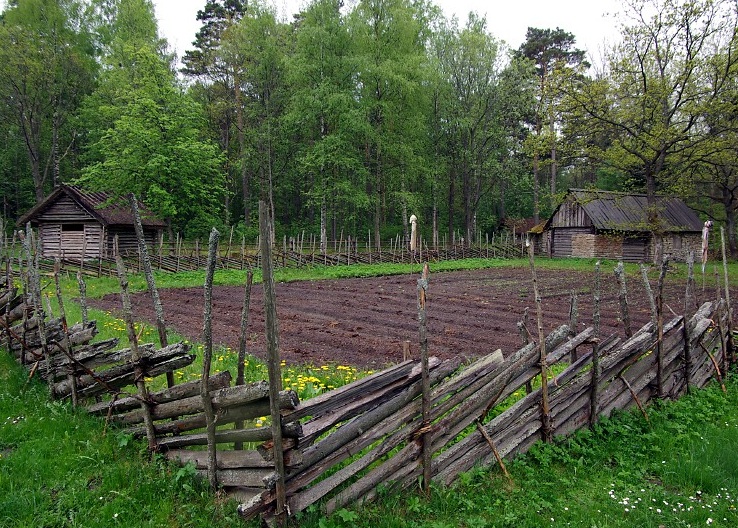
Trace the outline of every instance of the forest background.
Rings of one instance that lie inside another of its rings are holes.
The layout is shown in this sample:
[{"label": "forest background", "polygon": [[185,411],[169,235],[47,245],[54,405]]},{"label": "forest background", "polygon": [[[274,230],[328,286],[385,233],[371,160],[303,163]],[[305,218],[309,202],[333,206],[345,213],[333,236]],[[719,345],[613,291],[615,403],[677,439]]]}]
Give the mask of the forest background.
[{"label": "forest background", "polygon": [[257,1],[207,0],[197,15],[202,27],[177,72],[177,59],[159,34],[151,0],[9,0],[0,18],[0,192],[3,217],[11,223],[63,182],[119,196],[133,191],[168,224],[170,235],[203,236],[214,226],[233,230],[253,241],[258,234],[257,200],[267,201],[279,236],[319,232],[322,245],[342,234],[371,239],[375,247],[384,239],[408,232],[409,216],[416,214],[424,238],[435,245],[442,238],[467,243],[526,217],[537,223],[546,218],[570,186],[678,195],[705,217],[725,224],[732,256],[737,258],[736,225],[738,193],[738,4],[730,0],[623,0],[619,42],[605,51],[602,65],[591,66],[576,45],[576,36],[561,28],[530,28],[521,47],[512,50],[488,31],[485,19],[472,12],[465,21],[446,18],[437,6],[427,0],[313,0],[289,22],[279,21],[272,6]]}]

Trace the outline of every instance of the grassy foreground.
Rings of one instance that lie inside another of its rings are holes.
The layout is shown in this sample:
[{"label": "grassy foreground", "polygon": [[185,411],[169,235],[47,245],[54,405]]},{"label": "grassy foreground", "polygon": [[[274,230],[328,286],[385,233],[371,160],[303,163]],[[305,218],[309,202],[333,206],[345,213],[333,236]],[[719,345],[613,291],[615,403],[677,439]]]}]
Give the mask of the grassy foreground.
[{"label": "grassy foreground", "polygon": [[[429,500],[415,492],[398,495],[387,489],[381,492],[379,502],[356,509],[344,509],[325,519],[316,508],[298,517],[296,525],[309,528],[370,527],[504,527],[579,526],[589,528],[621,527],[738,526],[738,449],[738,377],[732,376],[727,379],[727,395],[714,386],[676,402],[650,407],[648,422],[640,414],[622,413],[565,442],[548,446],[540,445],[508,466],[513,482],[506,481],[496,468],[479,468],[463,476],[452,488],[434,488]],[[33,381],[27,384],[25,372],[0,349],[0,527],[258,526],[259,522],[244,523],[236,516],[236,505],[211,492],[188,468],[172,467],[159,458],[150,459],[143,444],[104,427],[104,423],[62,403],[49,401],[46,387]],[[294,272],[288,270],[276,280],[315,279],[375,275],[378,270],[355,267]],[[183,274],[156,277],[161,288],[201,284],[202,274]],[[109,314],[97,313],[93,317],[112,335],[120,335],[119,322]],[[92,296],[116,291],[115,281],[89,281],[88,290]],[[243,271],[215,275],[220,284],[243,284]],[[540,266],[572,269],[571,263],[540,260]],[[321,390],[324,380],[308,380],[309,390]],[[592,270],[593,262],[577,261],[573,268]],[[136,276],[131,281],[143,289],[143,280]],[[395,273],[415,271],[404,264]],[[355,375],[339,369],[348,382]],[[480,267],[477,262],[451,268]],[[610,263],[603,263],[603,273],[611,269]],[[295,379],[302,374],[286,369]],[[225,358],[223,368],[232,368]]]},{"label": "grassy foreground", "polygon": [[[738,526],[738,449],[738,377],[730,376],[725,394],[715,385],[678,401],[649,408],[649,423],[638,413],[623,413],[557,445],[540,445],[508,465],[513,482],[505,480],[496,468],[480,468],[467,473],[451,488],[433,488],[430,500],[415,492],[398,495],[384,490],[378,503],[355,509],[345,509],[326,519],[313,509],[296,519],[301,527],[535,527],[546,526],[615,527]],[[105,428],[102,421],[73,410],[68,404],[49,402],[46,387],[33,381],[26,387],[25,373],[4,352],[0,356],[0,526],[7,527],[193,527],[258,526],[258,522],[243,523],[236,515],[235,505],[214,494],[186,468],[172,467],[157,457],[150,461],[143,444]]]}]

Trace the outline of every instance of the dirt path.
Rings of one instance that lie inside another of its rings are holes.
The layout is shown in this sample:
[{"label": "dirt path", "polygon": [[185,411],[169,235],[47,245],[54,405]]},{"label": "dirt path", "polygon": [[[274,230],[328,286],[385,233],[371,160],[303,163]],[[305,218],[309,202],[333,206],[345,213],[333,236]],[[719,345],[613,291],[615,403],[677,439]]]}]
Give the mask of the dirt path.
[{"label": "dirt path", "polygon": [[[402,360],[402,341],[410,340],[413,357],[418,357],[418,339],[416,274],[386,277],[281,283],[276,287],[280,335],[281,357],[289,363],[323,364],[328,363],[349,364],[367,368],[379,368]],[[443,358],[459,356],[471,359],[501,348],[505,355],[519,349],[521,341],[516,326],[527,306],[530,310],[530,333],[537,335],[532,283],[528,268],[500,269],[431,273],[427,310],[430,354]],[[571,290],[577,291],[580,317],[579,329],[592,324],[594,273],[540,270],[538,274],[544,312],[545,333],[568,322]],[[203,323],[203,288],[160,290],[167,326],[190,339],[200,341]],[[213,332],[216,343],[237,349],[243,291],[242,287],[214,287]],[[602,269],[601,327],[603,336],[623,332],[619,320],[618,287],[611,269]],[[265,349],[262,287],[258,285],[253,287],[249,333],[249,353],[264,358]],[[639,328],[650,319],[647,297],[641,277],[628,277],[629,303],[633,329]],[[664,296],[667,313],[683,313],[684,284],[667,279]],[[135,294],[132,301],[137,320],[155,321],[149,294]],[[104,310],[119,311],[120,303],[117,294],[89,303]],[[713,288],[703,291],[698,287],[699,302],[715,298]],[[731,299],[738,299],[738,292],[731,292]]]}]

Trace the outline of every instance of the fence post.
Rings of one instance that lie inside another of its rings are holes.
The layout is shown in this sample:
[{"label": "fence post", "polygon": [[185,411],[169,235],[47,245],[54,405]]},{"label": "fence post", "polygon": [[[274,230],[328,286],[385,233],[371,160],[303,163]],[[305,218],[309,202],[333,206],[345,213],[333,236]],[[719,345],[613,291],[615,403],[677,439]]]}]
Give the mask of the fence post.
[{"label": "fence post", "polygon": [[426,310],[426,297],[428,286],[429,269],[427,263],[423,267],[422,276],[417,282],[418,300],[419,338],[420,343],[422,378],[422,415],[423,419],[421,429],[423,431],[422,440],[423,482],[423,490],[426,495],[430,494],[432,448],[432,437],[429,430],[430,424],[430,385]]},{"label": "fence post", "polygon": [[285,473],[281,424],[281,416],[279,408],[279,393],[282,385],[281,366],[279,354],[279,340],[275,288],[273,270],[271,240],[270,234],[273,227],[270,223],[268,208],[265,201],[260,200],[259,207],[260,242],[262,257],[262,279],[264,292],[267,351],[268,362],[271,424],[271,430],[274,443],[274,459],[277,478],[275,485],[276,497],[276,506],[275,517],[279,526],[285,526],[286,504]]},{"label": "fence post", "polygon": [[[150,259],[143,230],[140,213],[136,196],[132,192],[129,197],[131,207],[134,218],[134,224],[138,245],[140,261],[143,263],[144,273],[148,288],[152,298],[161,348],[168,346],[168,341],[163,310],[158,290],[155,283]],[[168,388],[175,385],[173,372],[169,371],[166,376]]]},{"label": "fence post", "polygon": [[657,335],[658,337],[656,350],[657,368],[657,393],[659,398],[664,398],[663,373],[663,333],[664,328],[663,319],[663,289],[665,276],[668,269],[668,259],[663,258],[661,262],[661,268],[658,281],[657,298]]},{"label": "fence post", "polygon": [[619,293],[620,309],[625,333],[628,338],[632,337],[633,333],[631,328],[631,324],[628,307],[627,294],[627,290],[623,262],[619,261],[617,266],[615,267],[614,272],[620,287]]},{"label": "fence post", "polygon": [[688,394],[690,390],[692,363],[692,354],[689,337],[688,324],[694,311],[694,292],[695,288],[694,269],[694,252],[690,251],[687,256],[687,282],[685,294],[684,319],[683,324],[684,354],[684,367],[685,389]]},{"label": "fence post", "polygon": [[[578,325],[578,296],[576,290],[571,290],[570,297],[569,323],[570,331],[570,335],[574,336],[579,332],[577,331]],[[571,363],[575,362],[578,358],[578,353],[576,348],[573,348],[571,355]]]},{"label": "fence post", "polygon": [[69,381],[72,406],[77,408],[78,402],[78,396],[75,372],[75,364],[73,356],[73,351],[71,343],[69,339],[69,332],[61,289],[59,275],[61,268],[61,262],[59,258],[55,258],[53,277],[54,275],[55,290],[59,309],[60,319],[62,327],[62,338],[61,347],[64,353],[68,356],[69,362],[67,377]]},{"label": "fence post", "polygon": [[657,319],[658,315],[656,303],[652,289],[650,283],[645,265],[642,262],[640,265],[640,269],[644,284],[645,289],[651,310],[651,320],[654,326],[658,325],[657,324]]},{"label": "fence post", "polygon": [[728,350],[725,351],[726,356],[730,352],[732,362],[735,362],[734,350],[732,340],[732,308],[730,299],[729,284],[728,267],[726,253],[725,234],[724,229],[721,225],[721,248],[723,264],[724,279],[725,285],[724,285],[728,317],[728,335],[731,336],[727,343]]},{"label": "fence post", "polygon": [[[245,384],[245,366],[244,364],[247,350],[247,334],[250,306],[250,299],[253,281],[253,272],[250,268],[247,272],[247,277],[244,295],[241,317],[239,340],[238,359],[236,385],[239,386]],[[243,442],[237,442],[233,445],[235,450],[243,450]],[[243,429],[244,421],[237,421],[235,427],[237,429]]]},{"label": "fence post", "polygon": [[124,263],[122,257],[118,254],[116,257],[116,264],[121,292],[121,297],[131,351],[131,360],[134,366],[134,375],[135,383],[141,403],[149,451],[154,452],[157,446],[154,426],[148,402],[147,391],[144,378],[144,374],[141,364],[141,357],[138,345],[138,341],[134,325],[130,297],[128,291],[128,281]]},{"label": "fence post", "polygon": [[540,366],[541,386],[541,409],[542,439],[549,444],[552,440],[552,429],[549,404],[548,382],[547,378],[548,372],[545,337],[543,327],[543,317],[541,299],[537,282],[537,275],[534,260],[534,249],[532,244],[528,243],[529,262],[531,270],[533,286],[537,312],[537,322],[540,353],[539,362]]},{"label": "fence post", "polygon": [[595,266],[595,283],[593,303],[594,305],[593,324],[594,328],[594,339],[592,353],[592,366],[590,396],[590,410],[589,423],[590,427],[596,422],[598,413],[599,401],[599,382],[600,374],[599,351],[600,329],[600,311],[601,289],[601,274],[600,261],[598,260]]},{"label": "fence post", "polygon": [[208,477],[210,485],[214,489],[218,487],[217,468],[217,456],[215,436],[216,431],[215,416],[212,402],[209,392],[209,380],[212,358],[212,291],[214,274],[217,263],[218,242],[220,234],[214,227],[209,237],[208,256],[204,288],[205,303],[204,308],[204,323],[203,338],[204,342],[203,353],[203,360],[200,393],[206,418],[206,427],[208,454]]}]

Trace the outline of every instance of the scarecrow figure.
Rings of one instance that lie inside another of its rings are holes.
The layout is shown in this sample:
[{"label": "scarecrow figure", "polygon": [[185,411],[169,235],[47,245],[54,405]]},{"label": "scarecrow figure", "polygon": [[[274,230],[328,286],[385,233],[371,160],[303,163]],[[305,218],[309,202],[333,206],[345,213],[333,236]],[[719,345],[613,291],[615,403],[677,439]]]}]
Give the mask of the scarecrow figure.
[{"label": "scarecrow figure", "polygon": [[709,233],[713,223],[709,220],[704,223],[704,226],[702,232],[702,272],[704,276],[708,254],[709,238]]}]

